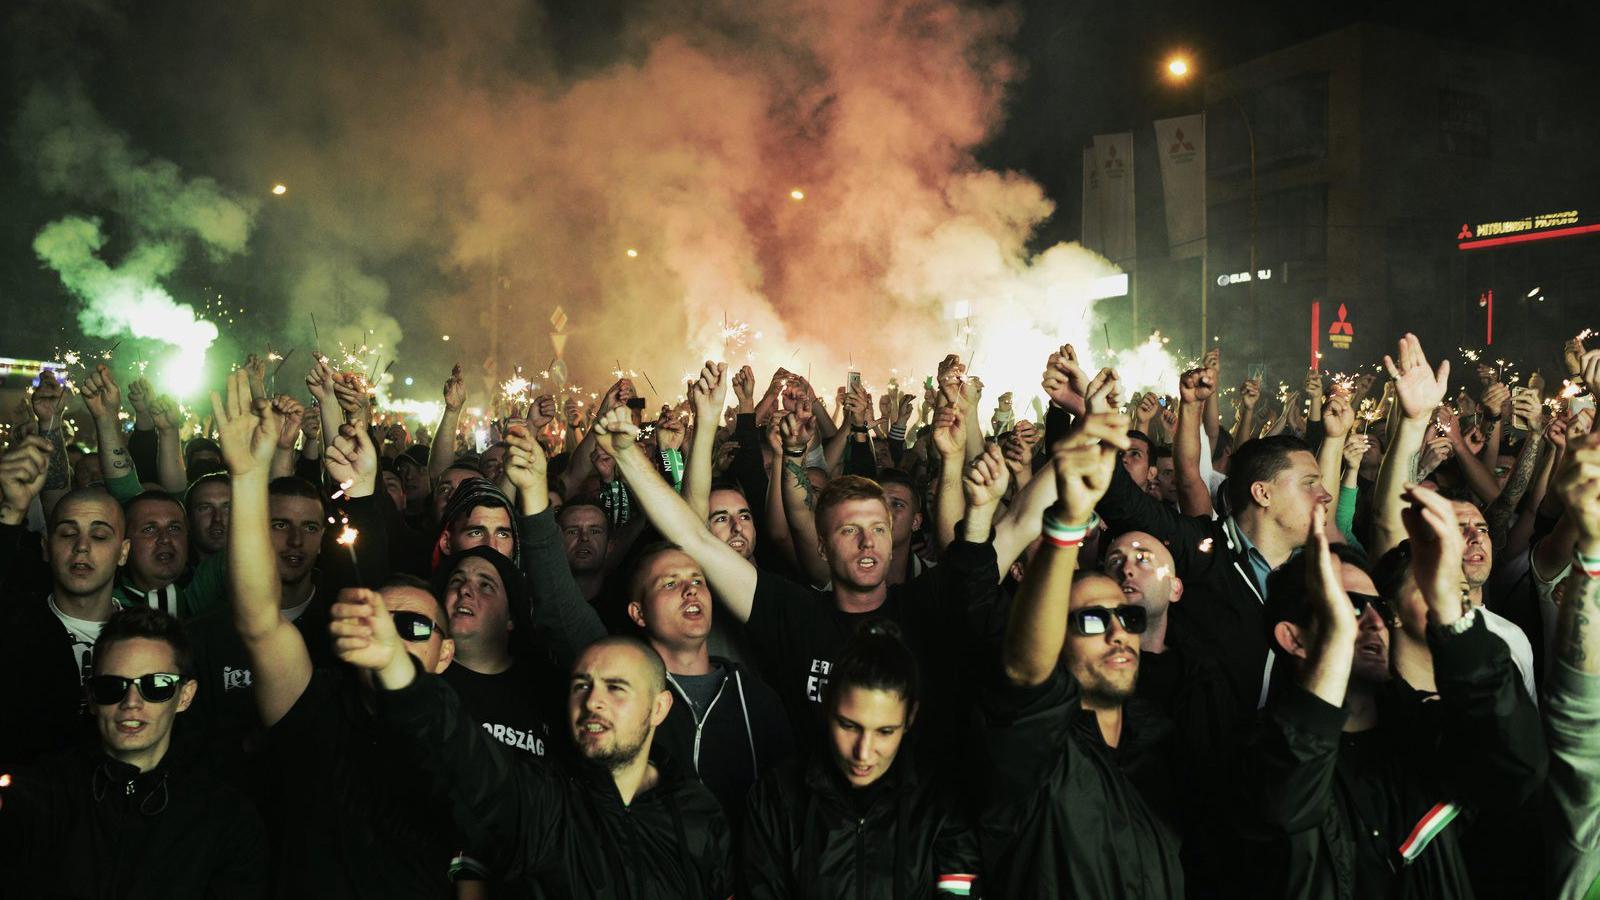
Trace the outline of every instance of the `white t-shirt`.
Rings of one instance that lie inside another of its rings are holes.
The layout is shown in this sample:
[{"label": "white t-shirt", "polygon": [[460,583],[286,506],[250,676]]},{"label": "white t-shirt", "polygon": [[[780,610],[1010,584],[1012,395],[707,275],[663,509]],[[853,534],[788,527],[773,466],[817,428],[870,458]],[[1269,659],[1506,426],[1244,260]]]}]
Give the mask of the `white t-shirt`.
[{"label": "white t-shirt", "polygon": [[1478,613],[1484,617],[1487,628],[1506,643],[1513,661],[1522,679],[1529,697],[1537,704],[1537,693],[1532,670],[1533,662],[1531,644],[1522,629],[1510,620],[1484,606],[1478,606]]},{"label": "white t-shirt", "polygon": [[71,638],[80,676],[81,683],[93,667],[92,649],[105,623],[77,618],[66,614],[59,609],[52,594],[46,598],[51,611],[63,625]]}]

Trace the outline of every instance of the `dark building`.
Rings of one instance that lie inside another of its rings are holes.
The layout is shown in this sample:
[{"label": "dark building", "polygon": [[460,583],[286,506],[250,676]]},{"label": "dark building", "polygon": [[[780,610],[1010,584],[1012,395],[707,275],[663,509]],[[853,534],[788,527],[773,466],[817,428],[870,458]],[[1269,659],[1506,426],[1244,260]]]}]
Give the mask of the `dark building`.
[{"label": "dark building", "polygon": [[[1337,372],[1391,351],[1400,332],[1412,329],[1436,357],[1485,346],[1493,291],[1492,354],[1555,373],[1560,341],[1586,327],[1600,328],[1600,118],[1586,66],[1445,40],[1363,23],[1273,52],[1204,78],[1208,163],[1206,260],[1159,260],[1166,245],[1156,165],[1141,165],[1140,267],[1141,324],[1181,334],[1185,347],[1197,344],[1203,266],[1210,333],[1284,377],[1309,361],[1311,303],[1320,300],[1323,367]],[[1327,334],[1343,304],[1354,339],[1347,350],[1330,347]],[[1237,277],[1249,271],[1253,232],[1257,270],[1271,276],[1245,283]],[[1253,131],[1256,226],[1251,227],[1251,136]],[[1155,151],[1147,122],[1138,133],[1140,152]]]}]

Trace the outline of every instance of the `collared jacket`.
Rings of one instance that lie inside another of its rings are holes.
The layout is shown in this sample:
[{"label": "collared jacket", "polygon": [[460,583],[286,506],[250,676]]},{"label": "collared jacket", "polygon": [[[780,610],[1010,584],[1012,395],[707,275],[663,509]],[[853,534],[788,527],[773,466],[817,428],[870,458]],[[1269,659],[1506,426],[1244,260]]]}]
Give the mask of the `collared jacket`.
[{"label": "collared jacket", "polygon": [[1237,704],[1236,710],[1241,717],[1252,716],[1264,701],[1273,660],[1268,651],[1263,620],[1264,589],[1252,570],[1244,540],[1235,519],[1212,520],[1205,517],[1187,516],[1155,500],[1137,486],[1120,465],[1096,510],[1113,532],[1144,531],[1161,540],[1173,555],[1175,572],[1184,582],[1183,600],[1169,609],[1169,639],[1211,653],[1221,665]]},{"label": "collared jacket", "polygon": [[11,773],[11,785],[0,792],[0,896],[68,898],[258,898],[266,896],[268,875],[266,831],[256,811],[241,793],[169,754],[148,773],[108,757],[95,746],[74,749]]},{"label": "collared jacket", "polygon": [[981,797],[980,834],[987,874],[985,896],[1013,898],[1182,898],[1185,884],[1180,858],[1181,782],[1174,760],[1176,734],[1170,722],[1159,712],[1133,700],[1125,704],[1121,737],[1115,749],[1106,744],[1095,716],[1081,708],[1081,688],[1069,673],[1059,667],[1046,682],[1033,688],[1010,685],[996,672],[983,700],[987,759],[980,762],[989,779]]},{"label": "collared jacket", "polygon": [[608,771],[585,762],[568,766],[552,759],[520,760],[500,751],[495,741],[465,715],[453,690],[441,678],[423,673],[419,668],[412,684],[399,691],[379,692],[379,716],[395,733],[408,737],[424,772],[449,792],[457,825],[473,835],[482,860],[502,879],[535,887],[545,896],[567,898],[727,898],[730,894],[728,877],[729,831],[717,800],[692,774],[656,747],[651,756],[660,776],[657,783],[625,805]]},{"label": "collared jacket", "polygon": [[877,783],[859,790],[848,786],[829,760],[814,754],[808,763],[794,760],[770,771],[752,791],[738,840],[737,895],[742,900],[776,900],[786,898],[911,900],[939,896],[979,896],[976,881],[980,869],[978,838],[956,803],[936,781],[920,778],[910,754],[903,754]]},{"label": "collared jacket", "polygon": [[1474,897],[1459,839],[1473,816],[1493,815],[1524,804],[1542,784],[1547,766],[1539,714],[1521,686],[1505,645],[1479,620],[1459,635],[1429,634],[1438,693],[1435,697],[1396,684],[1379,703],[1380,726],[1367,732],[1343,733],[1346,713],[1291,682],[1279,686],[1240,758],[1238,810],[1251,857],[1262,861],[1255,893],[1261,896],[1335,900],[1379,895],[1412,899]]}]

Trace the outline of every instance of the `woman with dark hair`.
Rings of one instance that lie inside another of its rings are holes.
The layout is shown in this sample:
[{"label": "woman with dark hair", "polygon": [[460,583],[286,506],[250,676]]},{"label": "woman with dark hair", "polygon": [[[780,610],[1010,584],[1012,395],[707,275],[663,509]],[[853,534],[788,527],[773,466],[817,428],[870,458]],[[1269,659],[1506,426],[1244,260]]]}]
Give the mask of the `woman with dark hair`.
[{"label": "woman with dark hair", "polygon": [[738,896],[742,898],[807,898],[975,896],[979,861],[977,839],[952,796],[915,770],[910,754],[900,755],[918,712],[919,678],[916,660],[893,622],[873,619],[859,629],[832,668],[825,691],[827,740],[808,761],[792,761],[775,769],[753,788],[738,846]]}]

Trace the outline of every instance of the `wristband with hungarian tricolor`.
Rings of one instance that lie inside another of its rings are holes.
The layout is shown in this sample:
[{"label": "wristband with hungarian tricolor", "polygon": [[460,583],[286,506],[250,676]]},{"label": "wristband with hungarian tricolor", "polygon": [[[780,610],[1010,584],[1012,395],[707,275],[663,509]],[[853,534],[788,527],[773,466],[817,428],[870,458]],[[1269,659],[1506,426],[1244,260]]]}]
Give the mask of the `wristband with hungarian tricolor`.
[{"label": "wristband with hungarian tricolor", "polygon": [[1042,539],[1055,546],[1064,548],[1080,546],[1099,521],[1098,516],[1093,513],[1087,522],[1079,524],[1064,524],[1050,509],[1043,514]]},{"label": "wristband with hungarian tricolor", "polygon": [[1574,553],[1574,567],[1585,576],[1591,578],[1600,578],[1600,556],[1592,556],[1584,554],[1575,548]]}]

